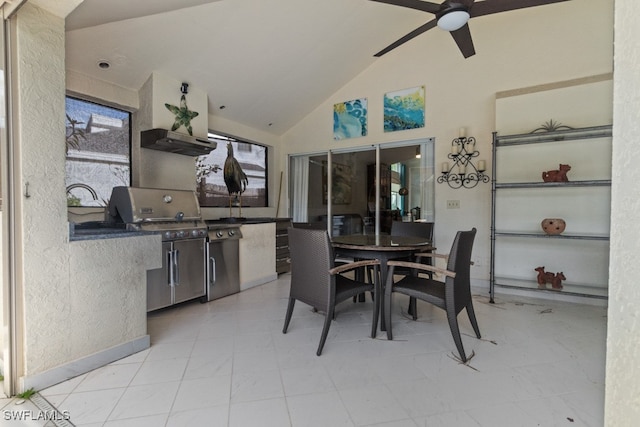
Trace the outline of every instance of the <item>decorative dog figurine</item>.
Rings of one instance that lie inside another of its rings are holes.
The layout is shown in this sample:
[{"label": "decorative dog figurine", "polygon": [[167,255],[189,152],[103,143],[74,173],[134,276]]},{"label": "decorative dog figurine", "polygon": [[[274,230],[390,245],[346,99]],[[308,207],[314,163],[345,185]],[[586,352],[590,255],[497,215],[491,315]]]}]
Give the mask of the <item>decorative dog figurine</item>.
[{"label": "decorative dog figurine", "polygon": [[561,282],[566,279],[562,271],[555,274],[550,272],[545,272],[545,267],[541,266],[533,269],[538,272],[537,278],[538,288],[541,289],[546,289],[546,285],[547,283],[551,284],[553,289],[561,290],[563,287]]},{"label": "decorative dog figurine", "polygon": [[553,170],[542,172],[542,178],[544,182],[568,182],[569,180],[567,176],[567,172],[571,170],[571,166],[567,164],[559,164],[559,170]]}]

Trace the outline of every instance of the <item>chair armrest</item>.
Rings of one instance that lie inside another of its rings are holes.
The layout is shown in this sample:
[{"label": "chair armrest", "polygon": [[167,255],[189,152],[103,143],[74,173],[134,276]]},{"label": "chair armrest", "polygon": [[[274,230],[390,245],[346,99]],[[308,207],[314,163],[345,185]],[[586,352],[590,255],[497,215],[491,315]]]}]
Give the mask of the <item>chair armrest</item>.
[{"label": "chair armrest", "polygon": [[456,273],[448,270],[429,265],[419,263],[402,261],[394,261],[392,260],[387,262],[389,267],[395,266],[399,266],[413,269],[441,274],[445,276],[455,278]]},{"label": "chair armrest", "polygon": [[418,252],[413,255],[418,258],[424,257],[435,258],[441,258],[447,260],[448,260],[449,256],[448,254],[441,254],[430,252]]},{"label": "chair armrest", "polygon": [[[441,258],[447,260],[448,260],[449,256],[448,254],[440,254],[425,252],[418,252],[413,255],[418,258],[424,257],[437,258]],[[470,265],[474,265],[474,261],[470,261]]]},{"label": "chair armrest", "polygon": [[338,274],[358,268],[368,266],[380,265],[380,260],[362,260],[358,261],[349,263],[343,265],[337,266],[329,270],[329,274],[332,275]]},{"label": "chair armrest", "polygon": [[431,247],[428,249],[422,249],[418,251],[416,251],[416,254],[435,254],[435,251],[438,249],[435,247]]}]

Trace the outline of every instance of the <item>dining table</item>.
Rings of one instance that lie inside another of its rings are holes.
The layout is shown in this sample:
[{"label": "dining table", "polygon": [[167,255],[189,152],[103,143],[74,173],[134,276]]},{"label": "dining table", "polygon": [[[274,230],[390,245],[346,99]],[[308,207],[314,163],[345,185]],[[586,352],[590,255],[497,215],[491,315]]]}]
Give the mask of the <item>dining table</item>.
[{"label": "dining table", "polygon": [[388,260],[399,259],[410,257],[416,252],[431,251],[435,249],[432,245],[432,241],[426,238],[414,236],[397,236],[386,234],[351,234],[330,237],[335,255],[345,257],[356,259],[376,259],[380,261],[381,296],[375,295],[375,303],[379,304],[380,316],[380,330],[385,331],[384,294],[384,285],[386,281],[388,273]]}]

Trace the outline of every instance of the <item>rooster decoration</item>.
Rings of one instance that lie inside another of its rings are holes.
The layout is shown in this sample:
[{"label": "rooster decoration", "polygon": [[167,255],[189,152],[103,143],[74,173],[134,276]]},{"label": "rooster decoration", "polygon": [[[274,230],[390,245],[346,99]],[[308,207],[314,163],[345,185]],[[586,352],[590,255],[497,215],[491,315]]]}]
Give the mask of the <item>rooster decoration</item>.
[{"label": "rooster decoration", "polygon": [[231,143],[227,143],[227,148],[228,154],[223,167],[223,177],[228,190],[229,196],[230,218],[232,215],[232,196],[237,196],[239,200],[239,217],[242,217],[241,210],[242,204],[241,199],[241,195],[246,189],[248,182],[247,176],[243,171],[241,166],[234,156],[234,152]]}]

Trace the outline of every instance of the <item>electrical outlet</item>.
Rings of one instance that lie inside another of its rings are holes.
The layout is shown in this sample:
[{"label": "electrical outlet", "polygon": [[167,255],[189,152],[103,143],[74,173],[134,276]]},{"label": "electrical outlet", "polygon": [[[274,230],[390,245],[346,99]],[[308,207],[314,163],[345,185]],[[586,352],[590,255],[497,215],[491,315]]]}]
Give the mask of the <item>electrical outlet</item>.
[{"label": "electrical outlet", "polygon": [[447,200],[447,209],[459,209],[460,207],[460,201],[458,200]]}]

